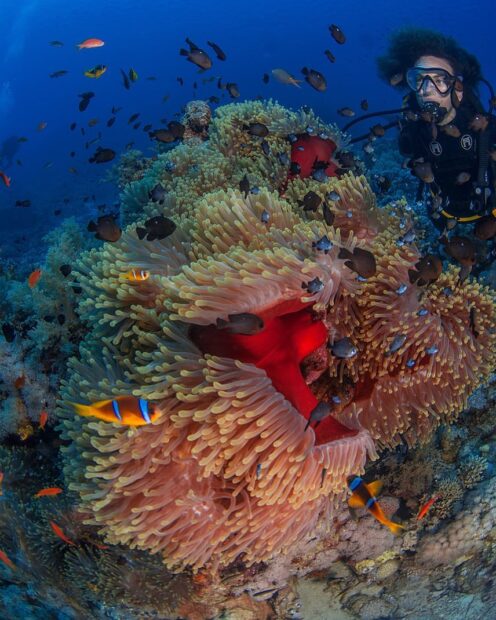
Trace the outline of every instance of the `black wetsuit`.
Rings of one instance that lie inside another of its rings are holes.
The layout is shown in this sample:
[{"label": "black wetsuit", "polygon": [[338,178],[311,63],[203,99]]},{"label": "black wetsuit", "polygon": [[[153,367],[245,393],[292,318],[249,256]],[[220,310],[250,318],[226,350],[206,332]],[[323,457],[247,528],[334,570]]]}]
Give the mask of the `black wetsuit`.
[{"label": "black wetsuit", "polygon": [[[403,155],[411,157],[411,161],[421,157],[431,165],[435,180],[430,187],[431,193],[440,197],[442,210],[437,211],[438,217],[433,222],[442,229],[450,215],[462,223],[475,222],[483,216],[490,213],[496,205],[494,163],[489,156],[485,179],[487,183],[486,200],[484,200],[484,190],[477,195],[479,167],[478,149],[481,133],[473,130],[469,126],[475,115],[481,112],[480,102],[471,96],[463,99],[451,123],[461,132],[458,138],[446,134],[437,124],[437,136],[433,137],[433,130],[431,124],[421,119],[413,121],[403,121],[399,138],[399,149]],[[486,130],[489,139],[487,143],[489,150],[496,149],[496,117],[488,116],[489,124]],[[467,172],[471,177],[468,181],[461,183],[460,175]],[[413,96],[406,104],[415,108],[417,103]]]}]

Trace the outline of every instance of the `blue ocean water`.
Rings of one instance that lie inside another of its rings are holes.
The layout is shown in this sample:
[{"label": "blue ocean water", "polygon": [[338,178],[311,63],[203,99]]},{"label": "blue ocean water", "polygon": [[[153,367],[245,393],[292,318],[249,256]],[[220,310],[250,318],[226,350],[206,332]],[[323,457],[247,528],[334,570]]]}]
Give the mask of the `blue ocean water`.
[{"label": "blue ocean water", "polygon": [[[118,198],[116,188],[104,182],[107,166],[94,166],[87,161],[97,144],[121,152],[128,143],[150,155],[153,144],[141,128],[148,123],[158,126],[161,118],[171,119],[189,99],[219,95],[215,81],[202,85],[202,77],[218,76],[238,84],[242,100],[264,95],[294,109],[306,104],[326,121],[345,125],[337,110],[347,105],[358,109],[360,100],[367,97],[370,111],[394,108],[400,104],[400,95],[378,78],[374,59],[385,50],[390,33],[400,26],[415,25],[437,29],[456,38],[460,44],[479,58],[487,80],[496,81],[491,30],[495,15],[494,4],[488,0],[479,3],[427,1],[400,3],[389,0],[374,2],[302,2],[294,0],[267,2],[186,1],[73,0],[69,3],[58,0],[3,0],[0,9],[0,144],[5,144],[1,167],[12,179],[11,188],[0,187],[1,242],[4,256],[26,246],[22,239],[13,247],[12,240],[24,236],[35,242],[62,218],[74,214],[86,220],[94,216],[94,204],[110,203]],[[218,43],[228,53],[226,62],[214,61],[213,67],[204,74],[177,53],[187,36],[202,48],[208,39]],[[329,89],[321,94],[303,82],[301,90],[272,80],[266,86],[261,77],[275,67],[283,67],[300,79],[302,66],[314,67],[326,76]],[[128,92],[123,87],[119,68],[127,70],[133,66],[140,78]],[[78,51],[75,45],[90,36],[105,40],[103,48]],[[343,46],[330,39],[328,24],[339,24],[348,39]],[[87,79],[82,72],[98,64],[108,65],[108,72],[98,80]],[[96,94],[85,113],[78,112],[79,94],[91,90]],[[105,127],[113,106],[123,107],[113,128]],[[135,130],[126,121],[134,112],[140,112],[141,129]],[[79,128],[95,117],[101,122],[82,136]],[[84,144],[102,131],[101,141],[85,150]],[[14,207],[16,200],[31,200],[31,208]],[[332,65],[322,53],[329,48],[337,58]],[[64,77],[50,79],[49,74],[59,70],[69,71]],[[51,40],[63,41],[63,47],[49,46]],[[48,123],[44,131],[36,131],[40,121]],[[59,207],[63,213],[57,218],[52,212]],[[185,79],[182,88],[176,79],[179,75]],[[79,123],[75,131],[68,129],[72,122]],[[18,137],[28,137],[28,142],[17,142]],[[95,194],[95,201],[83,199]],[[155,82],[145,79],[155,75]],[[199,83],[194,93],[192,83]],[[68,171],[73,166],[77,174]]]},{"label": "blue ocean water", "polygon": [[[460,45],[479,58],[485,78],[496,86],[493,34],[496,12],[493,2],[486,0],[478,3],[417,0],[414,4],[387,0],[372,2],[304,2],[293,0],[266,2],[147,0],[140,2],[133,0],[0,0],[0,170],[13,179],[9,188],[0,181],[0,260],[11,260],[19,265],[19,279],[43,262],[43,236],[72,215],[84,226],[97,215],[97,204],[110,207],[119,201],[119,188],[107,175],[115,162],[97,165],[87,161],[98,146],[115,150],[118,156],[131,145],[150,157],[157,148],[142,126],[162,127],[162,119],[175,120],[190,100],[221,96],[219,105],[264,96],[295,110],[306,104],[326,122],[343,126],[350,120],[339,115],[338,108],[351,107],[360,115],[360,101],[367,99],[370,112],[400,107],[402,95],[379,79],[375,59],[386,50],[390,34],[405,25],[428,27],[454,37]],[[206,41],[214,41],[227,53],[227,60],[221,63],[212,52],[213,67],[204,74],[178,54],[187,37],[211,53]],[[321,71],[327,79],[327,92],[319,93],[303,81],[300,88],[280,84],[271,77],[267,85],[261,78],[280,66],[301,80],[304,65]],[[241,98],[234,100],[217,88],[217,79],[238,84]],[[99,37],[106,42],[100,49],[78,50],[75,45],[89,37]],[[347,38],[345,45],[338,45],[330,36],[328,25],[339,24]],[[140,77],[127,91],[122,85],[121,68],[127,73],[132,67]],[[102,63],[109,68],[99,80],[86,78],[83,72]],[[80,94],[89,91],[96,93],[86,111],[79,112]],[[113,106],[121,108],[114,126],[107,127]],[[134,130],[128,119],[137,112],[141,126]],[[337,60],[332,65],[323,53],[330,48]],[[68,73],[55,79],[48,76],[61,69]],[[481,87],[481,99],[486,105],[489,93]],[[15,206],[16,201],[30,200],[30,207]],[[100,131],[102,139],[86,148],[85,143],[98,137]],[[87,121],[94,118],[100,122],[90,128]],[[50,46],[51,40],[63,42],[63,46]],[[388,122],[391,117],[378,117],[376,122]],[[216,78],[207,84],[201,81],[212,76]],[[362,133],[359,124],[352,132]],[[182,87],[176,78],[185,80]]]}]

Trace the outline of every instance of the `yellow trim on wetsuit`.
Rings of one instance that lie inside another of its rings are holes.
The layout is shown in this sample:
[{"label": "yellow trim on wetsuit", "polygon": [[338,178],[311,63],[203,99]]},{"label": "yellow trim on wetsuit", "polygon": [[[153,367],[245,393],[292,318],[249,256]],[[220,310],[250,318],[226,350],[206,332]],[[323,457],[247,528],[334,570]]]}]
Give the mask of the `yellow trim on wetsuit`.
[{"label": "yellow trim on wetsuit", "polygon": [[[443,209],[442,211],[441,209],[441,214],[446,218],[452,219],[456,219],[459,222],[469,222],[477,220],[483,217],[483,215],[476,215],[465,217],[457,217],[453,215],[450,214]],[[496,217],[496,209],[492,211],[494,216],[495,215]]]}]

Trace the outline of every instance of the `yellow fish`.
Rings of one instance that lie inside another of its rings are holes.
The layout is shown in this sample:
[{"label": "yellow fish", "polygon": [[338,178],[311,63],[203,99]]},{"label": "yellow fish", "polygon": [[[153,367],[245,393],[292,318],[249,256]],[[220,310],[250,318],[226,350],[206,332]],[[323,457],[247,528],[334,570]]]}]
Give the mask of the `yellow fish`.
[{"label": "yellow fish", "polygon": [[158,414],[153,404],[146,400],[132,396],[119,396],[113,399],[104,400],[96,402],[90,405],[85,405],[73,402],[69,402],[74,408],[79,415],[86,417],[94,417],[107,422],[117,423],[126,426],[142,426],[150,423],[154,421]]},{"label": "yellow fish", "polygon": [[133,82],[137,81],[138,77],[138,75],[136,71],[132,68],[129,71],[129,79]]},{"label": "yellow fish", "polygon": [[106,72],[107,68],[107,66],[103,65],[98,65],[84,72],[84,76],[91,78],[99,78]]}]

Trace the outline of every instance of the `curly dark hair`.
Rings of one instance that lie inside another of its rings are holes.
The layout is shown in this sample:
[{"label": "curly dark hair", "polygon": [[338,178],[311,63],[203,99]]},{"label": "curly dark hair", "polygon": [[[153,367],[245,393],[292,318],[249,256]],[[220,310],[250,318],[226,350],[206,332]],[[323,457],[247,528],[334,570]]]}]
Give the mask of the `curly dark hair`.
[{"label": "curly dark hair", "polygon": [[420,56],[431,55],[445,59],[453,65],[455,74],[463,76],[464,85],[474,89],[482,76],[480,64],[476,57],[459,46],[455,39],[432,30],[415,27],[406,27],[392,34],[388,51],[377,59],[377,63],[380,77],[388,82],[397,74],[404,77],[394,85],[400,89],[406,86],[405,74],[408,69],[413,66]]}]

